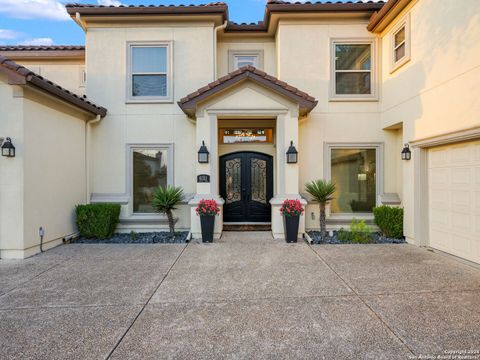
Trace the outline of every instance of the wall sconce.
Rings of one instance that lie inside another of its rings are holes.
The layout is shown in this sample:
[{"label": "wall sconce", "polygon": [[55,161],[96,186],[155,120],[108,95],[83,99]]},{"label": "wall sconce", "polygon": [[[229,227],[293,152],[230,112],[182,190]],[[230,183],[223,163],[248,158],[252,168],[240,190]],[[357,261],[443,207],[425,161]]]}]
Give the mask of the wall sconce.
[{"label": "wall sconce", "polygon": [[3,143],[1,147],[2,156],[9,157],[15,157],[15,149],[14,145],[13,145],[10,137],[7,137]]},{"label": "wall sconce", "polygon": [[287,158],[287,163],[291,164],[292,163],[297,163],[298,159],[298,152],[294,146],[293,143],[293,141],[292,140],[289,148],[286,154]]},{"label": "wall sconce", "polygon": [[401,154],[402,156],[402,160],[407,160],[407,161],[411,159],[411,152],[409,146],[409,144],[405,144],[404,148],[403,149]]},{"label": "wall sconce", "polygon": [[202,141],[202,145],[199,150],[198,153],[198,162],[201,163],[209,163],[209,152],[206,146],[205,145],[204,141]]}]

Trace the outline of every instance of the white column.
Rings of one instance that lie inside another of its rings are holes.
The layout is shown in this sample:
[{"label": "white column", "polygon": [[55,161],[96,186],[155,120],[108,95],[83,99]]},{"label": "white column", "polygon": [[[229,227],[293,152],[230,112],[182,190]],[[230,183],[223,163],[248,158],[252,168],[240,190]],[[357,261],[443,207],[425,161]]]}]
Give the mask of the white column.
[{"label": "white column", "polygon": [[[189,203],[191,210],[191,231],[194,239],[201,238],[201,233],[200,220],[195,211],[201,199],[214,199],[219,203],[221,210],[224,202],[219,196],[218,175],[219,173],[218,168],[219,164],[218,151],[218,121],[216,115],[211,115],[205,112],[201,116],[197,116],[196,127],[196,146],[197,152],[204,141],[209,153],[209,163],[205,164],[200,164],[197,160],[196,171],[196,176],[201,175],[206,175],[210,176],[210,183],[197,183],[196,188],[196,195]],[[223,215],[221,212],[215,221],[215,238],[218,239],[221,235],[223,227]]]},{"label": "white column", "polygon": [[[292,140],[294,146],[298,149],[298,115],[289,113],[278,115],[276,125],[276,179],[277,183],[275,196],[270,202],[272,206],[272,233],[275,238],[284,238],[283,218],[280,213],[280,207],[285,199],[300,199],[304,207],[308,203],[299,195],[299,164],[287,164],[286,159],[286,153]],[[299,236],[303,236],[305,229],[305,220],[303,215],[300,222]]]}]

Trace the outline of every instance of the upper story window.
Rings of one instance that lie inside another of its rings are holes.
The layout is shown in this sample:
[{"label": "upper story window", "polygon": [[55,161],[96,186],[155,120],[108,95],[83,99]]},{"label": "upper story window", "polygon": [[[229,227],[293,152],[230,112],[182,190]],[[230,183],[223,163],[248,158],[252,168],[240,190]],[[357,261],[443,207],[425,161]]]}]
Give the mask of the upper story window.
[{"label": "upper story window", "polygon": [[172,97],[172,66],[171,62],[172,46],[168,41],[167,43],[144,44],[129,44],[129,59],[128,100],[133,101],[171,101]]},{"label": "upper story window", "polygon": [[375,82],[374,63],[374,44],[373,40],[365,41],[358,41],[333,41],[332,46],[332,52],[333,56],[332,63],[332,99],[339,100],[355,100],[374,99],[376,95],[374,86]]},{"label": "upper story window", "polygon": [[392,60],[392,72],[410,60],[410,34],[409,17],[407,16],[394,27],[391,33],[391,40],[392,48],[391,52]]},{"label": "upper story window", "polygon": [[263,69],[263,51],[257,50],[251,50],[253,51],[245,50],[231,50],[229,56],[229,71],[233,71],[242,67],[250,65],[256,68]]}]

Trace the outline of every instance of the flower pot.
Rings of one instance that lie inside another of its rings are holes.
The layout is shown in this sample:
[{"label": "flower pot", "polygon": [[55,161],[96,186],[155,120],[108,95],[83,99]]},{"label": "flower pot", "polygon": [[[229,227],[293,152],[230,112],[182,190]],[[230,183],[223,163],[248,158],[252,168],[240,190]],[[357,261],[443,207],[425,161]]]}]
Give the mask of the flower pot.
[{"label": "flower pot", "polygon": [[287,243],[296,243],[297,241],[299,228],[299,224],[300,216],[284,216],[284,225],[285,239]]},{"label": "flower pot", "polygon": [[212,243],[213,241],[214,229],[215,219],[215,215],[201,215],[200,218],[201,223],[202,241],[204,243]]}]

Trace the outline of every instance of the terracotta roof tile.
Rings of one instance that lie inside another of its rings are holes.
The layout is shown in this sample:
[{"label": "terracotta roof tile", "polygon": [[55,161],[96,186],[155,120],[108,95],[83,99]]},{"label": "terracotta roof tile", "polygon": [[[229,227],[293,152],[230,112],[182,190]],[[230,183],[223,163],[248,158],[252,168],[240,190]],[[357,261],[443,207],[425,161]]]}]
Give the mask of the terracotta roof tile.
[{"label": "terracotta roof tile", "polygon": [[91,113],[104,117],[108,111],[105,108],[98,106],[91,102],[84,96],[80,96],[71,92],[68,90],[37,74],[23,66],[9,59],[4,56],[0,55],[0,71],[3,70],[9,75],[13,74],[18,75],[23,78],[24,82],[22,83],[18,83],[18,85],[25,85],[28,83],[50,94]]},{"label": "terracotta roof tile", "polygon": [[4,45],[0,47],[0,51],[62,51],[81,50],[85,50],[85,46],[81,45],[57,45],[45,46],[23,45]]},{"label": "terracotta roof tile", "polygon": [[193,116],[193,112],[197,102],[204,100],[207,97],[213,95],[222,90],[226,87],[235,85],[239,81],[241,81],[246,78],[250,78],[254,81],[260,82],[265,86],[290,98],[299,103],[304,113],[308,113],[316,106],[317,102],[315,98],[300,90],[252,66],[249,65],[238,69],[201,88],[181,99],[178,103],[182,110],[190,116]]}]

